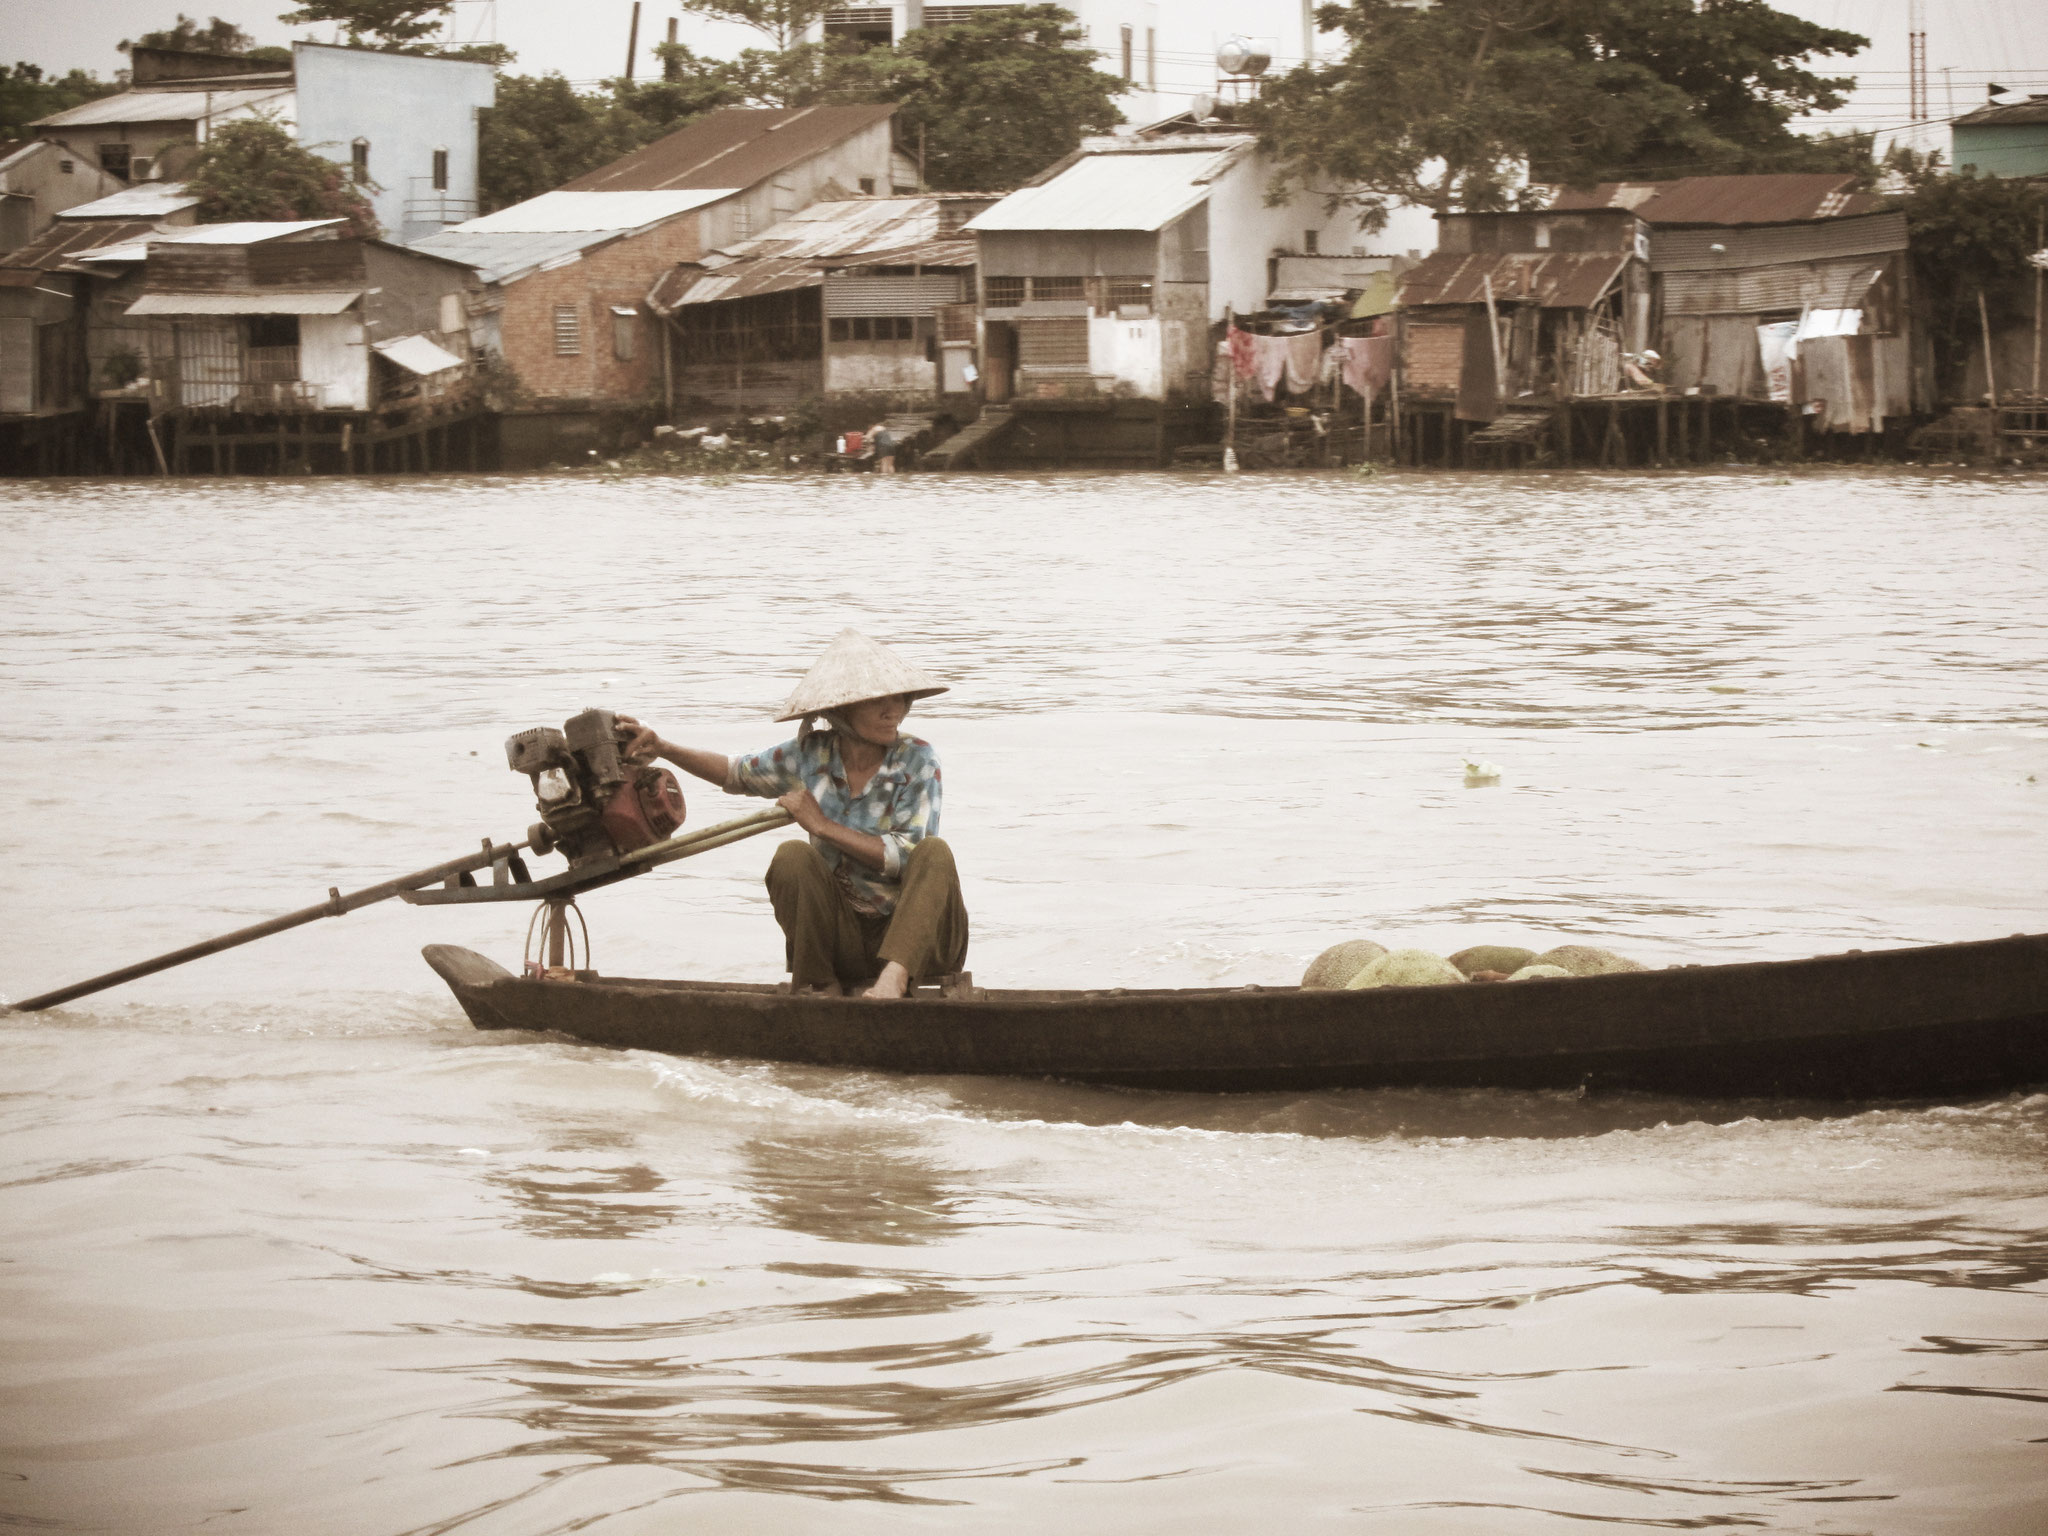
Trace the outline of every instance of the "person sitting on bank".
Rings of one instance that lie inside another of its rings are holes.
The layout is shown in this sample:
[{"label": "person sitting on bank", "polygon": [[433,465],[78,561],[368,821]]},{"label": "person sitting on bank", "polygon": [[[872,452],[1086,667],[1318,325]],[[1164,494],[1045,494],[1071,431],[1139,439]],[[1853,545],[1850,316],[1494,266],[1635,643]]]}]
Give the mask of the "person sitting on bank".
[{"label": "person sitting on bank", "polygon": [[901,999],[918,978],[935,978],[964,968],[969,924],[951,850],[938,836],[943,785],[937,756],[930,744],[899,729],[913,701],[948,690],[862,634],[842,630],[785,702],[777,721],[800,721],[797,737],[764,751],[733,758],[664,741],[655,729],[624,715],[617,717],[630,759],[648,762],[658,757],[733,794],[777,799],[810,840],[783,842],[772,859],[765,879],[776,918],[783,931],[793,990],[838,995],[872,977],[862,996]]}]

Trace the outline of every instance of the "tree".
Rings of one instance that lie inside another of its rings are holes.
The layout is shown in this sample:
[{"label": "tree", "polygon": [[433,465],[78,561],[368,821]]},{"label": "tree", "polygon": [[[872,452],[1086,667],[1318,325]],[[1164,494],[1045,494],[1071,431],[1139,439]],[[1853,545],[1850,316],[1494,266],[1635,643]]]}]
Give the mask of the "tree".
[{"label": "tree", "polygon": [[1814,146],[1790,131],[1792,118],[1840,106],[1851,81],[1818,77],[1799,66],[1810,56],[1858,51],[1867,39],[1775,12],[1764,0],[1444,0],[1423,8],[1388,0],[1356,0],[1317,12],[1320,23],[1347,35],[1346,54],[1335,64],[1303,66],[1274,81],[1246,115],[1288,169],[1288,184],[1322,185],[1377,227],[1397,200],[1448,212],[1514,205],[1527,181],[1580,184],[1601,180],[1802,167],[1841,150]]},{"label": "tree", "polygon": [[281,125],[265,117],[234,120],[217,128],[199,152],[187,181],[188,190],[200,197],[198,216],[201,223],[347,218],[352,234],[375,236],[380,228],[370,204],[347,179],[345,168],[300,146]]},{"label": "tree", "polygon": [[480,177],[479,194],[483,211],[491,211],[537,196],[639,147],[651,137],[642,118],[621,107],[615,95],[608,92],[580,93],[558,73],[536,77],[504,75],[499,78],[495,105],[482,113],[479,132]]},{"label": "tree", "polygon": [[342,25],[349,46],[376,48],[385,51],[417,51],[411,48],[438,34],[453,6],[453,0],[309,0],[298,9],[282,14],[279,19],[295,26],[333,22]]},{"label": "tree", "polygon": [[832,6],[828,0],[680,0],[682,10],[710,18],[748,26],[768,37],[776,54],[786,54],[797,48],[815,25]]},{"label": "tree", "polygon": [[[1980,340],[1985,317],[1995,333],[2028,318],[2034,271],[2026,258],[2040,247],[2041,222],[2048,213],[2048,188],[2027,180],[1976,176],[1972,170],[1951,177],[1940,174],[1938,165],[1899,161],[1912,189],[1891,203],[1907,215],[1915,292],[1927,318],[1939,393],[1952,399],[1959,393],[1967,360]],[[1986,307],[1982,317],[1978,307],[1980,294]]]},{"label": "tree", "polygon": [[103,81],[91,73],[75,68],[61,77],[47,78],[40,66],[19,61],[9,69],[0,69],[0,140],[29,136],[27,125],[39,119],[124,89],[116,81]]},{"label": "tree", "polygon": [[987,9],[982,20],[910,32],[893,47],[828,61],[828,90],[861,93],[860,76],[868,76],[867,98],[899,103],[897,126],[901,142],[923,146],[925,182],[936,190],[1001,190],[1013,188],[1077,148],[1084,134],[1106,132],[1123,119],[1115,100],[1127,82],[1096,68],[1074,14],[1055,4]]},{"label": "tree", "polygon": [[[696,87],[706,105],[800,106],[819,102],[893,102],[900,105],[897,132],[904,143],[923,142],[927,184],[941,190],[1001,189],[1015,185],[1073,150],[1085,133],[1105,131],[1122,119],[1114,99],[1126,82],[1097,69],[1073,13],[1055,4],[990,7],[975,21],[913,30],[890,46],[800,42],[778,50],[746,50],[730,61],[701,58],[680,44],[659,47],[665,69]],[[790,25],[799,0],[698,0],[691,8],[738,20],[742,8],[775,13],[750,23],[774,37],[773,23]]]},{"label": "tree", "polygon": [[144,33],[133,39],[123,39],[117,46],[120,52],[129,53],[138,47],[183,52],[199,52],[245,56],[266,61],[290,62],[289,49],[274,47],[257,47],[252,36],[237,26],[217,16],[210,18],[210,25],[202,28],[197,20],[180,12],[171,28]]}]

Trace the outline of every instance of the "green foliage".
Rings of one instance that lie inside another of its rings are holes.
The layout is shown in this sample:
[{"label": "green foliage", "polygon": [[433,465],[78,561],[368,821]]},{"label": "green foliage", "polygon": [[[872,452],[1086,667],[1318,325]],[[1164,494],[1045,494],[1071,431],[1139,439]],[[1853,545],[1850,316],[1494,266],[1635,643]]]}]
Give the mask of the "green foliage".
[{"label": "green foliage", "polygon": [[833,5],[827,0],[680,0],[681,9],[689,13],[748,26],[768,36],[776,53],[789,53]]},{"label": "green foliage", "polygon": [[1930,332],[1939,392],[1953,399],[1972,348],[1981,344],[1980,293],[1994,333],[2028,318],[2034,271],[2026,257],[2042,247],[2043,218],[2048,214],[2048,187],[2026,180],[1976,176],[1970,172],[1947,178],[1924,166],[1910,178],[1917,184],[1892,204],[1907,213],[1915,292]]},{"label": "green foliage", "polygon": [[[1095,67],[1073,13],[1054,4],[991,8],[978,21],[912,31],[891,47],[864,48],[843,42],[744,51],[732,60],[703,59],[680,45],[658,47],[666,70],[700,90],[705,105],[801,106],[820,102],[895,102],[901,109],[895,122],[899,141],[911,147],[924,140],[927,184],[942,191],[1011,188],[1073,150],[1085,133],[1106,131],[1122,119],[1114,99],[1126,82]],[[729,6],[716,13],[736,16]]]},{"label": "green foliage", "polygon": [[1318,12],[1322,24],[1346,34],[1346,56],[1329,66],[1306,65],[1276,80],[1247,114],[1299,184],[1350,188],[1369,224],[1380,223],[1395,200],[1446,211],[1512,207],[1525,179],[1583,184],[1600,180],[1812,168],[1815,160],[1840,159],[1844,146],[1803,140],[1787,126],[1797,116],[1838,106],[1850,81],[1813,76],[1799,62],[1816,55],[1857,52],[1867,40],[1775,11],[1762,0],[1445,0],[1423,9],[1387,0],[1357,0]]},{"label": "green foliage", "polygon": [[236,25],[214,15],[204,28],[196,19],[180,12],[171,28],[143,33],[133,39],[123,39],[116,47],[125,54],[138,47],[163,50],[238,55],[269,62],[289,63],[291,56],[288,49],[273,46],[257,47],[252,36]]},{"label": "green foliage", "polygon": [[46,78],[40,66],[18,61],[9,69],[0,69],[0,139],[27,137],[27,125],[39,119],[124,89],[118,82],[106,81],[77,68],[60,77]]},{"label": "green foliage", "polygon": [[482,112],[480,128],[480,203],[486,213],[537,196],[627,153],[673,129],[710,106],[725,104],[720,88],[693,80],[626,85],[619,81],[600,91],[580,92],[558,73],[539,76],[500,75],[495,106]]},{"label": "green foliage", "polygon": [[1085,134],[1106,132],[1123,118],[1114,98],[1127,87],[1122,79],[1097,69],[1073,14],[1056,4],[993,8],[975,22],[912,31],[891,49],[875,49],[830,61],[832,95],[898,102],[897,133],[904,145],[924,144],[926,184],[941,191],[1008,190],[1072,152]]},{"label": "green foliage", "polygon": [[346,168],[298,145],[284,128],[267,118],[234,120],[217,128],[197,157],[187,187],[201,198],[198,216],[201,223],[332,218],[347,218],[350,233],[372,236],[380,231],[369,202],[348,182]]},{"label": "green foliage", "polygon": [[453,7],[453,0],[308,0],[301,8],[282,14],[279,19],[293,25],[340,23],[349,45],[396,51],[418,44],[438,33]]}]

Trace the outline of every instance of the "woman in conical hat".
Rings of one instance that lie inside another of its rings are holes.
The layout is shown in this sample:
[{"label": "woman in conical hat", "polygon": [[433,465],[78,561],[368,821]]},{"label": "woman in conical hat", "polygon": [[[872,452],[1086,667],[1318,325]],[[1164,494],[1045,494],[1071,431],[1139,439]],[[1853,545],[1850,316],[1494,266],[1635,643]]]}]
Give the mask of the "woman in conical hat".
[{"label": "woman in conical hat", "polygon": [[789,811],[810,842],[784,842],[772,859],[766,880],[796,989],[837,994],[872,977],[863,996],[901,998],[915,981],[961,970],[968,943],[968,921],[950,848],[937,836],[942,798],[938,757],[928,743],[899,729],[913,701],[947,690],[918,668],[851,628],[838,634],[784,703],[778,721],[800,721],[797,737],[761,752],[732,757],[674,744],[627,716],[618,717],[629,757],[646,762],[659,757],[731,793],[774,799]]}]

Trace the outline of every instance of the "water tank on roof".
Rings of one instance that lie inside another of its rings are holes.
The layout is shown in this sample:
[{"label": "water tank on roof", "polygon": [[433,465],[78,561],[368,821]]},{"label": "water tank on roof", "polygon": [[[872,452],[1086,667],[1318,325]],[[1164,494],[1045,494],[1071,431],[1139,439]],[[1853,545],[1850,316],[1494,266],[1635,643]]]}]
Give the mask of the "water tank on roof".
[{"label": "water tank on roof", "polygon": [[1219,69],[1227,76],[1254,77],[1262,74],[1270,67],[1272,60],[1270,46],[1240,37],[1231,39],[1220,46],[1216,56]]}]

